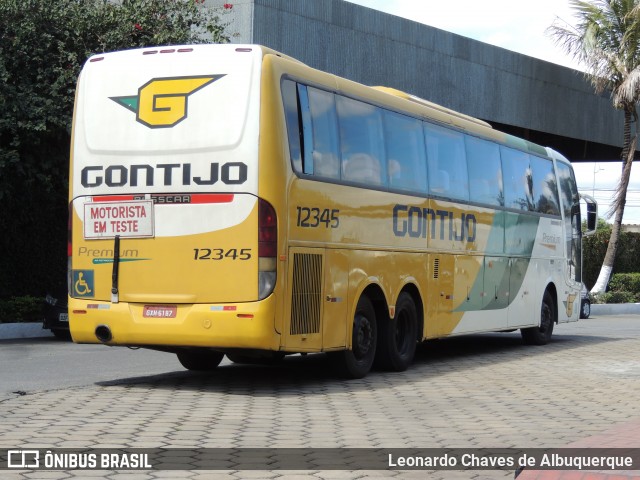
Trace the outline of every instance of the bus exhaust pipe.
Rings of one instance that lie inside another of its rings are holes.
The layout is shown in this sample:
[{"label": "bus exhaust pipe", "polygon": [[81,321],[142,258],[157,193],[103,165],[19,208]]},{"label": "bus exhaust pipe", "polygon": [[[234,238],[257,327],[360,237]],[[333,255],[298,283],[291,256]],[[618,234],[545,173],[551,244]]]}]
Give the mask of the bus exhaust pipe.
[{"label": "bus exhaust pipe", "polygon": [[106,343],[112,340],[112,335],[111,331],[109,327],[105,325],[100,325],[96,328],[95,333],[97,339],[103,343]]}]

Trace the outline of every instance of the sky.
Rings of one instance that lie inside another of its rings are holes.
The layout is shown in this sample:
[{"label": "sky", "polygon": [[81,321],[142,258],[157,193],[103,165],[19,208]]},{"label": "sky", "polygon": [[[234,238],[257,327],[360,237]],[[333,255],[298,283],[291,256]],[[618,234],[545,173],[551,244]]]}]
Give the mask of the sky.
[{"label": "sky", "polygon": [[[568,0],[538,0],[534,2],[523,0],[460,0],[444,2],[440,0],[346,0],[357,4],[409,19],[523,54],[575,69],[581,69],[579,64],[572,60],[546,33],[547,28],[555,22],[563,22],[570,25],[574,25],[574,16]],[[597,201],[600,217],[608,210],[611,198],[621,172],[621,162],[606,162],[592,163],[586,162],[573,164],[580,192],[594,195]],[[640,224],[640,166],[633,166],[623,224]]]}]

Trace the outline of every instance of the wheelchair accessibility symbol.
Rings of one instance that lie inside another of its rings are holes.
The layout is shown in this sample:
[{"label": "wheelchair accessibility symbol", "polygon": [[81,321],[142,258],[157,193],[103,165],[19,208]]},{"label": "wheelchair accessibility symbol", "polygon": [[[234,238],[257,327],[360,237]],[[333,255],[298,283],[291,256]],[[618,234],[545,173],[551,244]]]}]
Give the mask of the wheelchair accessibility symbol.
[{"label": "wheelchair accessibility symbol", "polygon": [[73,286],[74,296],[78,297],[93,298],[94,296],[94,270],[73,270]]}]

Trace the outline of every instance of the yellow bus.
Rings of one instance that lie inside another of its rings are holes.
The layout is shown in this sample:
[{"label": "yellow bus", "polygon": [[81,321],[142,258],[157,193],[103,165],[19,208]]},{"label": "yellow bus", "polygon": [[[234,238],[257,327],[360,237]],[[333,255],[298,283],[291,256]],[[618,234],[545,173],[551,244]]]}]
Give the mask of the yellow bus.
[{"label": "yellow bus", "polygon": [[[97,55],[87,60],[78,82],[73,128],[70,171],[69,304],[70,329],[75,342],[145,347],[174,353],[188,370],[214,369],[226,355],[234,361],[275,360],[292,353],[326,352],[343,376],[364,377],[372,367],[399,371],[410,367],[417,344],[423,340],[479,332],[521,329],[525,344],[547,344],[555,324],[579,319],[581,270],[581,222],[578,191],[570,163],[555,151],[494,130],[489,124],[390,88],[368,87],[312,68],[282,54],[258,45],[198,45],[138,49]],[[595,226],[595,202],[588,198],[590,230]]]}]

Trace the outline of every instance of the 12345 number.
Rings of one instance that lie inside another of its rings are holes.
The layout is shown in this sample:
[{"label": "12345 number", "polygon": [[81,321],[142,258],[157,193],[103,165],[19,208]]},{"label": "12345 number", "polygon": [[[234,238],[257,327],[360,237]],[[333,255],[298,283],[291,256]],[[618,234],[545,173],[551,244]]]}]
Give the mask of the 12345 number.
[{"label": "12345 number", "polygon": [[338,228],[340,223],[339,216],[339,209],[322,209],[314,207],[303,207],[297,206],[297,227],[314,228],[322,226],[326,228]]},{"label": "12345 number", "polygon": [[218,261],[227,259],[230,260],[248,260],[252,258],[251,248],[246,248],[240,249],[232,248],[227,250],[220,248],[194,248],[194,260],[216,260]]}]

